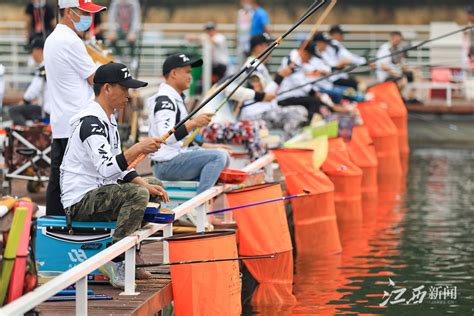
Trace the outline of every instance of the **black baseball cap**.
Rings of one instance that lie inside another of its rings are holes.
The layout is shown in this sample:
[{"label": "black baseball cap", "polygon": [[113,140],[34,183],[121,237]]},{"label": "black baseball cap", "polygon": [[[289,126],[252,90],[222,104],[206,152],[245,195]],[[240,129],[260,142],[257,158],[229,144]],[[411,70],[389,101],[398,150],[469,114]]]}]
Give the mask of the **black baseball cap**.
[{"label": "black baseball cap", "polygon": [[253,36],[250,40],[250,50],[253,50],[256,46],[264,43],[269,44],[273,42],[273,41],[267,32]]},{"label": "black baseball cap", "polygon": [[167,74],[172,70],[176,68],[182,67],[190,65],[193,68],[202,66],[203,62],[203,60],[201,59],[193,60],[185,54],[183,53],[179,53],[168,56],[165,61],[162,68],[163,75]]},{"label": "black baseball cap", "polygon": [[106,83],[113,84],[117,83],[127,88],[135,89],[147,86],[149,83],[139,80],[133,79],[129,70],[126,65],[119,63],[112,62],[107,64],[101,65],[96,71],[94,78],[94,84],[104,84]]},{"label": "black baseball cap", "polygon": [[328,43],[330,42],[330,39],[325,33],[319,32],[315,34],[313,38],[313,41],[316,42],[320,41]]},{"label": "black baseball cap", "polygon": [[349,32],[344,31],[340,25],[334,25],[330,28],[329,32],[330,34],[337,33],[342,34],[346,34]]},{"label": "black baseball cap", "polygon": [[216,24],[214,22],[210,21],[206,23],[204,29],[207,30],[211,30],[216,29]]},{"label": "black baseball cap", "polygon": [[[314,56],[316,55],[316,50],[315,43],[313,41],[309,41],[304,48],[304,50]],[[302,46],[304,43],[303,41]]]}]

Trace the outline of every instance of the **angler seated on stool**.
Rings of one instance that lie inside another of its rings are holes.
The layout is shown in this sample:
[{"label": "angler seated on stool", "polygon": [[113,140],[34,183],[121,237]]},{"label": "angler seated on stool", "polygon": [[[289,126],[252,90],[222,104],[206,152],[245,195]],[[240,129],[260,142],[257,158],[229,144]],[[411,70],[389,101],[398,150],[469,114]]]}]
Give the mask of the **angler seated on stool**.
[{"label": "angler seated on stool", "polygon": [[[98,68],[94,80],[94,92],[96,97],[85,110],[72,117],[70,121],[72,131],[61,166],[61,199],[65,209],[67,221],[118,221],[111,241],[115,243],[138,230],[141,226],[146,206],[149,201],[158,197],[167,202],[168,196],[157,179],[142,179],[135,170],[128,170],[128,166],[140,155],[157,151],[162,143],[158,138],[146,138],[122,153],[114,111],[123,109],[128,104],[129,98],[128,89],[144,87],[147,83],[132,78],[126,66],[118,63],[109,63]],[[124,256],[122,255],[101,267],[100,271],[109,278],[111,284],[116,287],[124,288]]]},{"label": "angler seated on stool", "polygon": [[[174,132],[162,146],[160,150],[150,155],[152,162],[153,175],[164,181],[174,181],[199,180],[199,185],[197,194],[201,193],[215,185],[222,170],[228,166],[229,162],[228,146],[212,144],[200,144],[192,143],[190,147],[185,147],[184,142],[189,133],[194,129],[208,126],[214,114],[205,113],[189,120]],[[162,137],[177,124],[185,118],[188,114],[184,99],[183,92],[189,88],[191,81],[191,68],[202,65],[202,59],[193,61],[184,54],[176,54],[168,57],[163,64],[163,73],[167,82],[161,84],[158,93],[148,99],[147,104],[149,111],[149,137]]]}]

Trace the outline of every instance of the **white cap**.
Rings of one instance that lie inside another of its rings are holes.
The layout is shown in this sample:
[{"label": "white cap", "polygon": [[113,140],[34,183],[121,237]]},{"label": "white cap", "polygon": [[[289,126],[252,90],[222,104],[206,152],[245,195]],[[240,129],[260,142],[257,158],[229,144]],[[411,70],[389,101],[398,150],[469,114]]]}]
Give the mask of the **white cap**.
[{"label": "white cap", "polygon": [[92,13],[96,13],[106,9],[106,8],[107,7],[98,5],[92,2],[92,0],[58,0],[58,5],[60,9],[69,8],[78,8],[86,12]]},{"label": "white cap", "polygon": [[72,8],[79,7],[79,0],[58,0],[58,5],[60,9],[68,8]]}]

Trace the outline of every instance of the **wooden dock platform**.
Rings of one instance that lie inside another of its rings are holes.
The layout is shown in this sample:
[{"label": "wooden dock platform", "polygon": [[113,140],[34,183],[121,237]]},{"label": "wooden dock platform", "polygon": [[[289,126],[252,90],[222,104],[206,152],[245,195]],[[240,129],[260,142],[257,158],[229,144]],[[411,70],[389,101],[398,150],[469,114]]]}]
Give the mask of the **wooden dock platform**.
[{"label": "wooden dock platform", "polygon": [[[154,315],[159,311],[172,302],[172,295],[171,280],[169,271],[169,267],[159,267],[157,268],[146,268],[154,275],[153,279],[136,281],[137,286],[136,291],[141,294],[134,296],[120,296],[121,290],[114,288],[110,284],[89,285],[89,289],[93,290],[95,294],[104,294],[112,297],[112,300],[98,301],[88,301],[88,315]],[[56,316],[75,315],[75,301],[68,302],[47,302],[39,305],[36,309],[41,315],[50,316]],[[162,262],[163,255],[162,250],[162,242],[157,242],[143,245],[142,250],[142,256],[147,263],[156,262]]]}]

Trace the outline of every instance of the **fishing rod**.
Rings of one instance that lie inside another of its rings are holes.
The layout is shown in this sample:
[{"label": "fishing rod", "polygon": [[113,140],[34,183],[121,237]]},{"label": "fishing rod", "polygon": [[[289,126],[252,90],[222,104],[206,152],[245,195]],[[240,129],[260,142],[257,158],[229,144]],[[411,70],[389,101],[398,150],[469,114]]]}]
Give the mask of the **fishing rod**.
[{"label": "fishing rod", "polygon": [[304,197],[309,195],[312,193],[308,190],[303,190],[304,193],[299,194],[295,195],[286,196],[278,198],[262,201],[248,204],[234,207],[227,208],[219,210],[208,212],[207,215],[222,213],[234,210],[251,207],[275,202],[288,200],[291,199]]},{"label": "fishing rod", "polygon": [[153,267],[166,266],[181,265],[190,264],[213,263],[219,262],[238,261],[248,260],[267,259],[271,259],[275,257],[275,253],[271,255],[252,256],[244,257],[230,258],[218,259],[198,260],[184,261],[165,263],[151,263],[139,264],[135,266],[138,268]]},{"label": "fishing rod", "polygon": [[[411,50],[417,49],[431,42],[439,40],[453,35],[461,32],[465,32],[466,30],[474,28],[474,24],[473,26],[467,26],[463,28],[440,36],[430,39],[423,41],[417,44],[394,52],[390,54],[372,59],[363,64],[349,66],[349,67],[332,73],[328,75],[317,78],[317,79],[292,88],[278,93],[278,96],[300,89],[308,85],[313,85],[321,81],[326,80],[331,77],[337,75],[346,73],[350,73],[360,67],[368,66],[382,59],[388,58],[396,55],[405,53]],[[258,103],[256,102],[252,102],[245,105],[245,107]]]},{"label": "fishing rod", "polygon": [[[307,46],[311,39],[318,30],[320,26],[327,16],[332,10],[336,4],[338,0],[331,0],[331,3],[327,6],[318,20],[312,29],[310,33],[303,44],[300,48],[302,51]],[[258,65],[253,68],[253,69],[233,91],[227,95],[227,96],[218,106],[215,111],[216,114],[231,98],[248,78],[250,78],[254,71],[256,71],[260,65],[266,61],[270,57],[269,53],[265,58],[260,61]],[[183,145],[186,146],[190,144],[201,130],[203,128],[197,128],[186,140]]]},{"label": "fishing rod", "polygon": [[[176,130],[182,126],[213,99],[233,82],[241,76],[245,72],[252,68],[257,62],[257,61],[271,52],[282,43],[284,39],[313,14],[323,5],[325,4],[327,0],[316,0],[299,20],[286,31],[283,35],[278,38],[258,56],[253,60],[245,67],[244,67],[236,74],[224,84],[217,89],[212,95],[205,100],[197,107],[192,111],[182,120],[172,128],[161,138],[164,143],[170,136],[174,134]],[[132,169],[141,161],[145,158],[145,154],[141,154],[129,165],[128,169]]]},{"label": "fishing rod", "polygon": [[[265,56],[263,57],[255,67],[252,67],[248,73],[243,79],[226,97],[217,107],[213,113],[217,113],[231,98],[238,90],[252,75],[258,68],[261,64],[265,62],[271,55],[271,51]],[[183,145],[186,146],[190,144],[201,130],[203,129],[201,128],[196,128],[193,132],[186,140]]]},{"label": "fishing rod", "polygon": [[322,23],[333,9],[337,2],[337,0],[331,0],[331,2],[326,8],[321,15],[310,32],[308,36],[300,47],[300,51],[303,51],[306,47],[311,41],[311,40],[318,30]]}]

